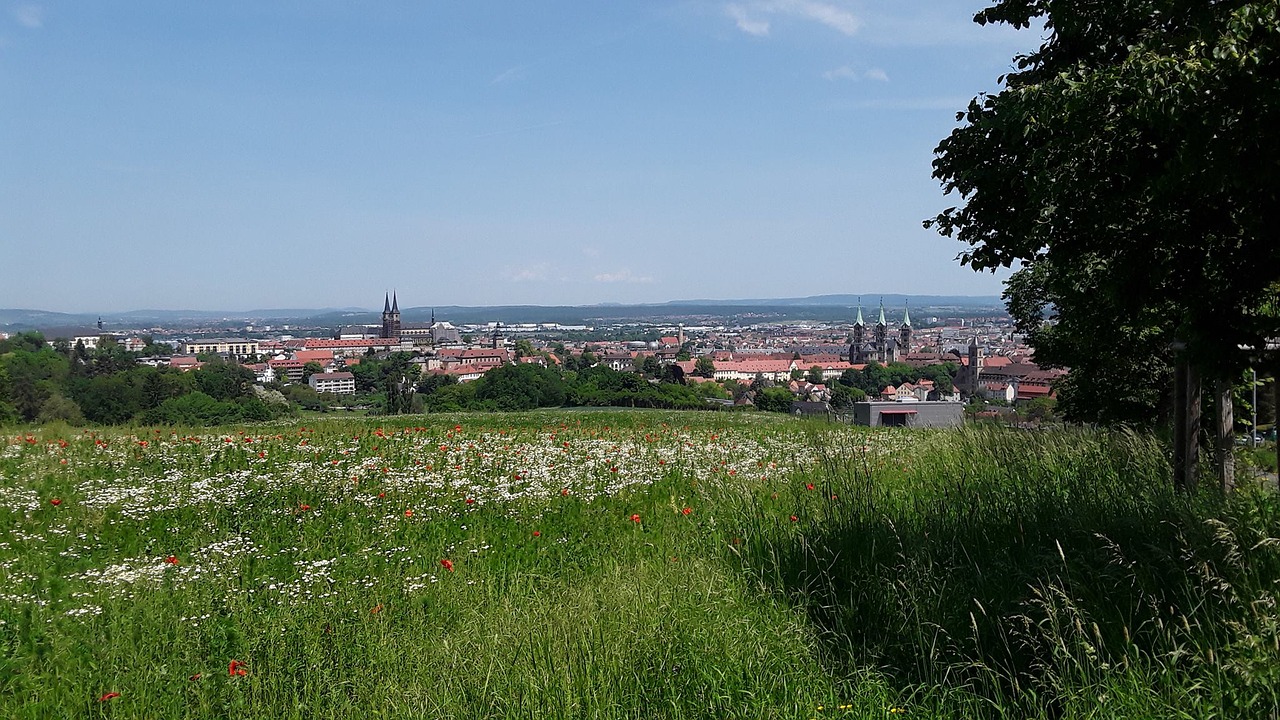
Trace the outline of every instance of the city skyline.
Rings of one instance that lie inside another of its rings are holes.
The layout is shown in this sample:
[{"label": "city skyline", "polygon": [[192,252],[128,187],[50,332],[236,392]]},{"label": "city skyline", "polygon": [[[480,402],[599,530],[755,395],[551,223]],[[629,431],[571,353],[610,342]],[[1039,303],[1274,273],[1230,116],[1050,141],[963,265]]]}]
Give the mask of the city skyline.
[{"label": "city skyline", "polygon": [[628,4],[385,4],[372,8],[327,4],[185,6],[155,2],[86,6],[65,2],[11,2],[0,25],[0,195],[0,250],[9,261],[0,307],[116,312],[160,306],[228,310],[314,306],[364,307],[385,288],[412,289],[416,305],[571,305],[659,303],[681,298],[804,297],[871,287],[898,294],[998,295],[1003,275],[975,274],[954,262],[963,247],[920,227],[921,220],[952,204],[929,175],[933,148],[955,125],[955,113],[1009,69],[1012,56],[1039,46],[1040,32],[975,26],[970,17],[986,3],[933,0],[904,8],[885,3],[804,0]]}]

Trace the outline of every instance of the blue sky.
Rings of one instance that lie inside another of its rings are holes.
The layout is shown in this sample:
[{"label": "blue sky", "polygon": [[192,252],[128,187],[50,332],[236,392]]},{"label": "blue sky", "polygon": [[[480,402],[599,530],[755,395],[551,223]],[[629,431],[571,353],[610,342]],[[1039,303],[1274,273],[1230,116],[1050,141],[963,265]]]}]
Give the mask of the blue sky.
[{"label": "blue sky", "polygon": [[933,148],[955,126],[955,112],[1011,68],[1011,57],[1039,45],[1040,33],[974,25],[970,17],[987,3],[967,0],[706,0],[585,1],[188,2],[133,0],[126,2],[16,2],[3,7],[0,32],[0,306],[95,312],[159,307],[201,309],[379,306],[384,290],[397,289],[403,305],[578,304],[845,293],[998,294],[1001,278],[958,267],[959,244],[922,229],[921,220],[952,204],[929,174]]}]

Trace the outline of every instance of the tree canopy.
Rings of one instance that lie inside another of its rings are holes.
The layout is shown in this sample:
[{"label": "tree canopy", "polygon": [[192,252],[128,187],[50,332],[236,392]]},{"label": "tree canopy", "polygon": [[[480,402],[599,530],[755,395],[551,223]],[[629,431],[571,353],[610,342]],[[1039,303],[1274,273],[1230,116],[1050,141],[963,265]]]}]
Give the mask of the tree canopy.
[{"label": "tree canopy", "polygon": [[1280,314],[1273,312],[1280,284],[1280,19],[1276,0],[1001,0],[976,15],[977,23],[1001,22],[1024,28],[1044,22],[1048,37],[1038,51],[1016,58],[1016,70],[1001,78],[1002,91],[975,98],[957,118],[963,123],[938,145],[933,175],[963,201],[925,223],[970,246],[958,259],[975,270],[1016,267],[1005,292],[1011,314],[1030,335],[1038,363],[1072,367],[1072,378],[1063,389],[1063,411],[1086,420],[1150,420],[1158,394],[1139,390],[1159,383],[1167,371],[1173,341],[1184,343],[1189,360],[1206,375],[1227,378],[1249,364],[1251,349],[1280,333]]}]

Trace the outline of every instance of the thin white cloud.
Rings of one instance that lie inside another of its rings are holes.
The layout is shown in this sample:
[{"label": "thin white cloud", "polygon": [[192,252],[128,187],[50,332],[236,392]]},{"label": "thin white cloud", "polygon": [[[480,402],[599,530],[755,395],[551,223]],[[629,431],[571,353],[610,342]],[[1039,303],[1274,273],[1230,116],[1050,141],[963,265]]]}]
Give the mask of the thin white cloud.
[{"label": "thin white cloud", "polygon": [[831,70],[825,71],[822,76],[829,81],[845,80],[858,81],[865,79],[883,82],[889,82],[889,78],[884,70],[880,68],[872,68],[864,70],[859,70],[849,65],[845,65]]},{"label": "thin white cloud", "polygon": [[526,75],[526,69],[522,64],[509,68],[496,76],[491,80],[490,85],[498,85],[516,81],[523,79]]},{"label": "thin white cloud", "polygon": [[737,28],[748,34],[759,37],[768,35],[770,27],[769,21],[756,19],[749,16],[744,8],[735,4],[727,4],[724,9],[727,16],[734,20]]},{"label": "thin white cloud", "polygon": [[809,0],[773,0],[766,5],[777,12],[795,15],[816,21],[846,35],[852,36],[858,31],[862,24],[861,20],[852,13],[832,3]]},{"label": "thin white cloud", "polygon": [[651,277],[643,276],[634,276],[627,268],[616,272],[606,273],[602,273],[595,275],[593,279],[597,282],[604,283],[650,283],[654,281]]},{"label": "thin white cloud", "polygon": [[37,29],[43,27],[43,10],[40,6],[32,4],[26,4],[14,8],[13,13],[14,18],[22,25],[28,28]]},{"label": "thin white cloud", "polygon": [[818,0],[755,0],[745,5],[731,3],[724,6],[725,14],[732,19],[741,31],[756,36],[768,35],[771,26],[767,16],[789,16],[816,22],[849,36],[856,34],[862,25],[861,19],[850,11],[833,2],[822,2]]},{"label": "thin white cloud", "polygon": [[861,77],[859,73],[848,65],[827,71],[823,73],[823,78],[830,81],[840,80],[844,79],[857,81]]}]

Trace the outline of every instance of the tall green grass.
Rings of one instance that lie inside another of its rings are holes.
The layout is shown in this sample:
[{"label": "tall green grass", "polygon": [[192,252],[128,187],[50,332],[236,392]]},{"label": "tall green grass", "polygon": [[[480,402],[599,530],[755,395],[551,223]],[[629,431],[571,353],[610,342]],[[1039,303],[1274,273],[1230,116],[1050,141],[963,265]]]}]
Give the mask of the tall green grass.
[{"label": "tall green grass", "polygon": [[541,413],[362,420],[205,431],[112,430],[93,436],[56,428],[7,437],[0,451],[0,717],[568,718],[1063,717],[1269,717],[1276,714],[1280,667],[1280,504],[1267,492],[1249,487],[1230,497],[1173,493],[1162,447],[1149,436],[1088,430],[1033,433],[994,429],[928,432],[872,431],[767,418],[668,413]]},{"label": "tall green grass", "polygon": [[[837,676],[868,667],[877,668],[901,693],[932,693],[941,688],[961,690],[976,705],[948,714],[1002,717],[1273,717],[1280,709],[1280,622],[1276,603],[1280,582],[1280,505],[1273,494],[1251,486],[1227,499],[1208,490],[1193,498],[1172,491],[1163,448],[1151,437],[1129,433],[1069,429],[1040,433],[977,428],[933,434],[922,448],[886,462],[859,448],[840,433],[816,433],[811,444],[818,461],[797,478],[815,487],[827,501],[797,528],[774,522],[740,559],[770,591],[803,607],[822,642],[821,661]],[[742,516],[750,517],[750,505],[769,502],[756,496],[744,500]]]}]

